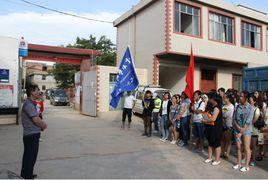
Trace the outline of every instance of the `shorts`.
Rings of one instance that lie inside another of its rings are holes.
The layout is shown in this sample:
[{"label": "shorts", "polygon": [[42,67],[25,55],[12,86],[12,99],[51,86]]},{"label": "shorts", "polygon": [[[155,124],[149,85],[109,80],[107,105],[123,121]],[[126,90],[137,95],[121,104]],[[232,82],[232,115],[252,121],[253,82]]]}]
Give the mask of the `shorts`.
[{"label": "shorts", "polygon": [[204,139],[204,127],[203,123],[195,122],[193,124],[193,131],[194,137],[201,139]]},{"label": "shorts", "polygon": [[[240,138],[236,138],[235,136],[235,141],[241,143],[242,143],[241,137],[244,136],[252,136],[252,132],[248,131],[245,131]],[[235,134],[234,132],[235,135],[238,134],[235,130]]]}]

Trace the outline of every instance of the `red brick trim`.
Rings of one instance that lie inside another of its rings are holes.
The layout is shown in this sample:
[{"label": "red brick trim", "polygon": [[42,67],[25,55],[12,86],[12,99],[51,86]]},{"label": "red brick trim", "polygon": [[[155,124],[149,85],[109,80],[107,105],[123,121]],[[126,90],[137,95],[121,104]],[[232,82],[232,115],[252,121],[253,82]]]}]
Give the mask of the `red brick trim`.
[{"label": "red brick trim", "polygon": [[170,51],[171,47],[171,38],[172,26],[171,25],[172,21],[171,23],[172,11],[172,4],[171,0],[166,0],[165,3],[165,8],[166,14],[165,12],[166,17],[165,24],[166,31],[165,46],[166,51]]},{"label": "red brick trim", "polygon": [[153,84],[155,85],[159,85],[159,61],[157,57],[158,56],[154,56],[153,63]]},{"label": "red brick trim", "polygon": [[96,87],[96,111],[99,112],[99,108],[100,94],[100,67],[98,66],[96,66],[96,74],[97,78]]}]

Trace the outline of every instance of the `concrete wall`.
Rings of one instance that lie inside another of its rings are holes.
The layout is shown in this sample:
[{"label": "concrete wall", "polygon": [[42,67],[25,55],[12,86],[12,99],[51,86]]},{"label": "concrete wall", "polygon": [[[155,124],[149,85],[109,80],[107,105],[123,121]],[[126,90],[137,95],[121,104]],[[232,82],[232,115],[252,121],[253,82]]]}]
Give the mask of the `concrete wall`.
[{"label": "concrete wall", "polygon": [[[8,97],[13,100],[12,101],[13,107],[19,107],[18,102],[18,98],[19,98],[18,94],[19,82],[18,84],[19,76],[19,70],[18,72],[19,66],[18,52],[19,44],[19,40],[14,38],[4,37],[0,37],[0,69],[9,69],[9,83],[0,83],[0,85],[12,85],[13,87],[13,97]],[[7,116],[3,115],[5,116],[0,116],[0,124],[11,124],[16,123],[16,120],[15,115],[9,115]]]},{"label": "concrete wall", "polygon": [[46,89],[56,88],[57,86],[57,84],[53,76],[49,75],[46,75],[46,80],[42,80],[42,75],[32,75],[30,80],[32,81],[30,82],[37,84],[40,90],[42,91],[42,86],[46,86]]},{"label": "concrete wall", "polygon": [[[109,110],[109,98],[110,100],[109,80],[110,74],[116,74],[118,73],[118,69],[117,67],[105,66],[98,66],[97,69],[97,79],[98,87],[99,87],[97,91],[98,97],[98,103],[97,108],[98,106],[98,112],[108,112]],[[148,73],[146,69],[142,69],[138,68],[136,70],[140,85],[147,85],[148,83]]]},{"label": "concrete wall", "polygon": [[165,50],[165,0],[159,0],[150,6],[141,11],[136,15],[133,16],[123,23],[118,26],[117,46],[118,52],[117,63],[118,67],[120,63],[127,46],[129,45],[134,59],[135,65],[138,68],[147,68],[149,71],[148,75],[149,83],[151,84],[153,80],[153,73],[151,73],[153,70],[153,55],[160,52]]},{"label": "concrete wall", "polygon": [[[192,43],[193,47],[195,56],[207,57],[234,62],[238,62],[247,64],[248,62],[250,67],[259,66],[268,66],[268,52],[265,50],[267,49],[266,32],[267,27],[266,24],[262,24],[262,44],[263,50],[249,49],[250,48],[241,47],[241,16],[233,14],[230,15],[235,16],[235,36],[236,44],[232,45],[214,41],[208,40],[208,12],[209,8],[203,4],[201,8],[202,12],[202,38],[198,38],[179,34],[172,33],[171,37],[171,51],[181,54],[190,54],[190,48]],[[171,16],[172,20],[171,19],[172,25],[172,32],[175,32],[174,27],[174,6],[172,10],[173,15]],[[254,14],[253,18],[257,17],[261,18],[262,16],[258,13],[252,13]],[[215,1],[202,0],[202,2],[207,2],[215,4]],[[221,5],[216,3],[219,7]],[[173,7],[175,4],[173,2]]]},{"label": "concrete wall", "polygon": [[[174,93],[180,93],[185,90],[186,84],[185,80],[186,80],[187,65],[180,62],[180,61],[175,60],[180,58],[175,59],[160,59],[159,74],[159,85],[164,88],[170,89]],[[233,88],[233,74],[238,74],[242,75],[242,68],[237,66],[233,66],[231,67],[223,65],[223,66],[210,65],[206,65],[201,63],[196,63],[195,66],[195,73],[194,86],[195,90],[199,90],[201,87],[200,88],[201,74],[201,69],[213,69],[217,71],[217,89],[221,87],[223,87],[226,89]]]}]

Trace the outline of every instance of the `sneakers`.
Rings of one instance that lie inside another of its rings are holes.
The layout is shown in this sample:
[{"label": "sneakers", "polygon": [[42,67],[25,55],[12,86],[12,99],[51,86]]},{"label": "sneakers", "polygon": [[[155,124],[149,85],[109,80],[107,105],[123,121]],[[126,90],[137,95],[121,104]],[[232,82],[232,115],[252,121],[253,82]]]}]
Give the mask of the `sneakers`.
[{"label": "sneakers", "polygon": [[174,144],[175,146],[176,142],[177,141],[171,141],[170,144]]},{"label": "sneakers", "polygon": [[249,167],[241,167],[243,166],[238,164],[234,166],[233,165],[233,169],[238,170],[238,168],[241,172],[245,172],[249,171]]},{"label": "sneakers", "polygon": [[254,167],[255,165],[255,163],[254,162],[250,162],[250,166]]},{"label": "sneakers", "polygon": [[248,167],[243,167],[239,170],[242,172],[246,172],[250,170],[250,168]]},{"label": "sneakers", "polygon": [[220,161],[213,161],[212,164],[213,166],[217,166],[222,162]]},{"label": "sneakers", "polygon": [[202,149],[196,149],[195,151],[196,153],[200,153],[204,154],[206,152]]},{"label": "sneakers", "polygon": [[147,133],[143,133],[142,136],[148,136],[148,134]]},{"label": "sneakers", "polygon": [[207,164],[212,162],[212,159],[207,159],[203,162]]},{"label": "sneakers", "polygon": [[238,170],[236,169],[241,169],[242,165],[236,164],[238,165],[233,166],[233,169]]}]

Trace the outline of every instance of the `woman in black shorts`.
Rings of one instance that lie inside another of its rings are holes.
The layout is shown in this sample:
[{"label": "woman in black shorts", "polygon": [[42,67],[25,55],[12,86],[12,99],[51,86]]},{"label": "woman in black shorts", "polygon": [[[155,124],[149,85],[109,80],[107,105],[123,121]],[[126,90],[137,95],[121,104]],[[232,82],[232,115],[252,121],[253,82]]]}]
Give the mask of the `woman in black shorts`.
[{"label": "woman in black shorts", "polygon": [[[222,125],[222,100],[221,96],[215,93],[211,95],[210,94],[210,98],[209,102],[211,105],[210,104],[206,117],[203,121],[205,124],[205,131],[206,137],[208,140],[209,145],[208,152],[208,159],[205,160],[205,163],[211,163],[212,161],[212,165],[215,166],[219,165],[221,163],[220,159],[221,151],[221,146],[222,130],[223,132]],[[216,157],[215,161],[212,160],[213,149],[215,149]]]}]

